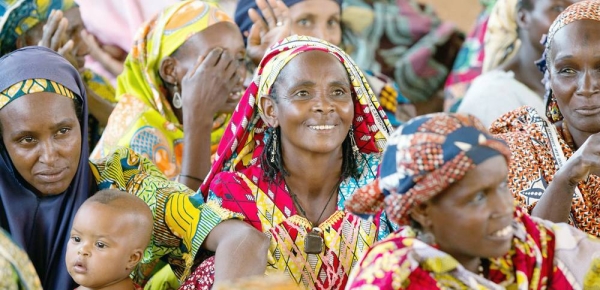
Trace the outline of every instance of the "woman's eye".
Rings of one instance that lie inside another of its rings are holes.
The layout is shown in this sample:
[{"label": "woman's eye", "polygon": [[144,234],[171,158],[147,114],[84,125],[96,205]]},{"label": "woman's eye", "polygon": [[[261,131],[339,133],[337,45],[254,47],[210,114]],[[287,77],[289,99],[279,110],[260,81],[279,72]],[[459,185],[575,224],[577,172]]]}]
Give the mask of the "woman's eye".
[{"label": "woman's eye", "polygon": [[340,97],[345,97],[349,95],[349,94],[345,93],[347,92],[341,89],[336,89],[338,90],[334,90],[333,95],[334,96],[339,98]]},{"label": "woman's eye", "polygon": [[34,138],[30,136],[28,136],[21,138],[18,142],[23,144],[27,144],[32,143],[34,142]]},{"label": "woman's eye", "polygon": [[297,21],[298,24],[302,26],[308,26],[310,25],[310,21],[307,19],[301,19]]},{"label": "woman's eye", "polygon": [[339,21],[337,20],[329,20],[328,23],[329,26],[337,26],[339,25]]},{"label": "woman's eye", "polygon": [[59,129],[58,133],[61,134],[65,134],[71,130],[70,128],[62,128],[60,129]]},{"label": "woman's eye", "polygon": [[310,93],[307,91],[300,91],[296,93],[295,94],[294,96],[301,98],[306,98],[310,97]]},{"label": "woman's eye", "polygon": [[575,70],[570,68],[562,68],[564,69],[560,69],[559,68],[558,73],[563,74],[574,74],[575,72]]}]

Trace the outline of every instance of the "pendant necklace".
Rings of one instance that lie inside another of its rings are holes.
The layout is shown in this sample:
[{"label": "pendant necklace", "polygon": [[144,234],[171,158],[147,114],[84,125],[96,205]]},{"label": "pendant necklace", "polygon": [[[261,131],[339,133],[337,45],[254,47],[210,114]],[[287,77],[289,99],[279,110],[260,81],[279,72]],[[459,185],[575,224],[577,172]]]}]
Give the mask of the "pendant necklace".
[{"label": "pendant necklace", "polygon": [[320,214],[317,220],[317,226],[314,226],[307,216],[305,211],[300,204],[298,200],[296,195],[292,192],[290,187],[288,186],[284,179],[285,184],[296,207],[304,218],[309,222],[311,226],[311,230],[307,234],[304,240],[304,249],[305,253],[310,254],[319,254],[323,252],[324,247],[323,230],[318,227],[320,220],[331,200],[335,192],[337,192],[339,187],[340,182],[336,183],[331,192],[328,200]]}]

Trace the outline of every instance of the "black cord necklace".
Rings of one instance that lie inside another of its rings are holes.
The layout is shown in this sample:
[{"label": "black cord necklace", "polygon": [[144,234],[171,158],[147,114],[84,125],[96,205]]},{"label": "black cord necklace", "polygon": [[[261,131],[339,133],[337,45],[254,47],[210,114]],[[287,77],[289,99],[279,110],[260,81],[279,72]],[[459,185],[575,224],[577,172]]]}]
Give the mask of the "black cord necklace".
[{"label": "black cord necklace", "polygon": [[322,253],[324,246],[324,240],[322,235],[323,231],[322,229],[318,227],[320,221],[334,194],[339,188],[340,181],[337,182],[333,188],[327,201],[317,220],[316,219],[317,226],[313,225],[313,224],[308,218],[305,211],[298,200],[297,196],[291,190],[284,178],[287,189],[291,196],[295,206],[301,214],[310,224],[312,228],[310,232],[308,232],[304,240],[304,251],[308,254],[318,254]]}]

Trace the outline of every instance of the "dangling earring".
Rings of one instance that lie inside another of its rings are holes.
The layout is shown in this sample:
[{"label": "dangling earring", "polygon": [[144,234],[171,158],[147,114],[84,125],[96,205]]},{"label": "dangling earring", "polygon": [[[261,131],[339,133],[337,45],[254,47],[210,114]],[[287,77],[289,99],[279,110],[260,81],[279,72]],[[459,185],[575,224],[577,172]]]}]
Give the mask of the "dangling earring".
[{"label": "dangling earring", "polygon": [[548,100],[546,108],[546,117],[553,123],[559,121],[563,119],[563,117],[558,106],[558,104],[555,96],[553,92],[551,92],[551,94]]},{"label": "dangling earring", "polygon": [[272,139],[271,155],[270,159],[271,163],[275,163],[275,156],[277,152],[277,135],[276,128],[273,128]]},{"label": "dangling earring", "polygon": [[174,91],[175,91],[172,102],[173,102],[173,106],[177,109],[181,109],[183,105],[182,100],[181,94],[180,94],[177,82],[175,82],[174,87]]},{"label": "dangling earring", "polygon": [[353,131],[353,127],[352,125],[349,132],[349,136],[352,148],[353,154],[355,158],[357,161],[360,160],[361,156],[359,149],[355,140],[354,134]]}]

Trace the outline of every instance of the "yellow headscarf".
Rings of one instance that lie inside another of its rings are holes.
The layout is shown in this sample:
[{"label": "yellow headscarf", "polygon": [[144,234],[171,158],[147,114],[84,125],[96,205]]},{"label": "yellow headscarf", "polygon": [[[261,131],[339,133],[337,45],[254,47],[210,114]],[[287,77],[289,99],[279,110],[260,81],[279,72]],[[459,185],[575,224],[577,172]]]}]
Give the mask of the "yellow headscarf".
[{"label": "yellow headscarf", "polygon": [[[90,157],[97,158],[107,155],[117,147],[129,147],[152,160],[168,177],[173,178],[179,173],[183,148],[183,130],[166,97],[166,90],[158,72],[161,60],[176,51],[192,35],[200,32],[212,25],[224,21],[233,22],[229,16],[215,6],[196,0],[189,0],[180,2],[161,11],[156,17],[145,24],[138,32],[132,49],[125,62],[123,73],[118,77],[117,94],[120,99],[110,118],[101,140]],[[212,143],[217,144],[230,117],[226,116],[216,120],[211,137]]]},{"label": "yellow headscarf", "polygon": [[518,26],[516,21],[517,17],[517,4],[518,0],[498,0],[492,10],[489,20],[484,40],[484,48],[485,54],[483,66],[483,73],[492,70],[513,57],[518,50],[521,44],[518,35]]}]

